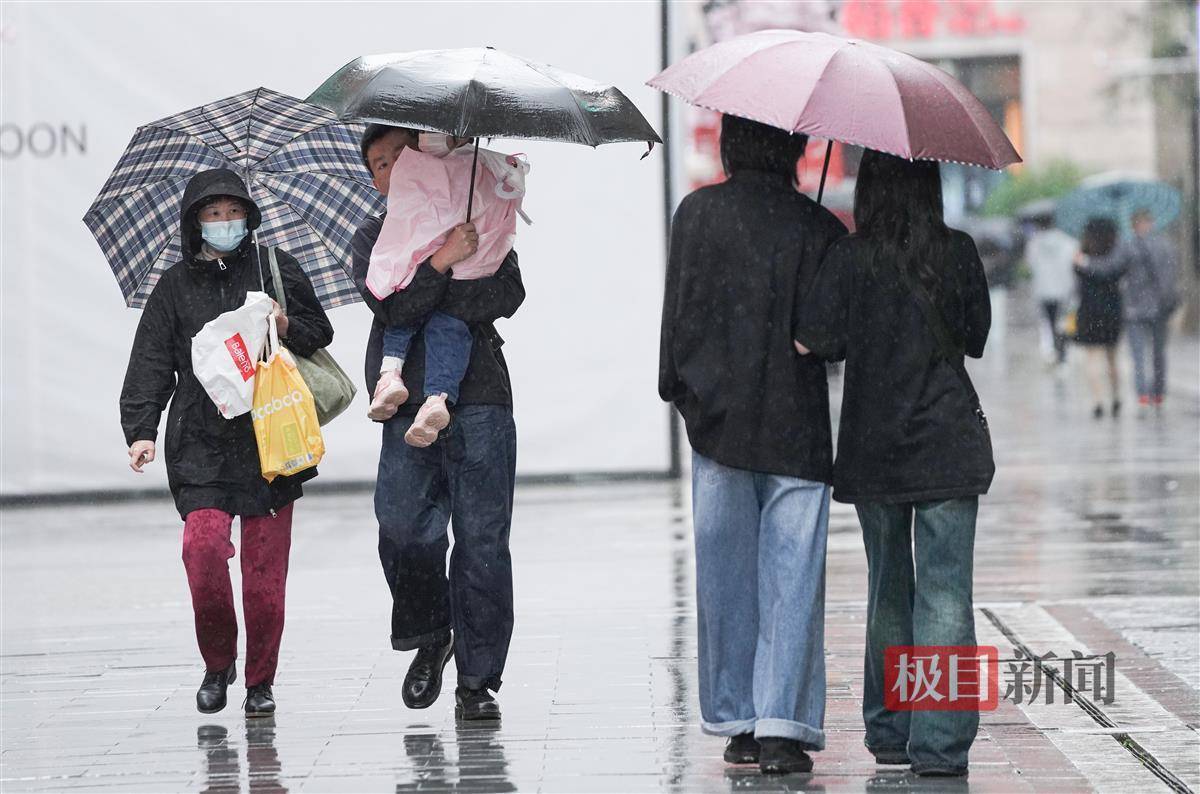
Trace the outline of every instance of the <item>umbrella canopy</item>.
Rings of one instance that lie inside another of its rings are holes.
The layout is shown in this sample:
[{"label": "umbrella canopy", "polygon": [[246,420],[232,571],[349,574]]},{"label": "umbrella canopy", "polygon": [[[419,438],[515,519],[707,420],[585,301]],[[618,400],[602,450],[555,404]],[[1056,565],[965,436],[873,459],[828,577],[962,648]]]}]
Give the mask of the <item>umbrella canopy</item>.
[{"label": "umbrella canopy", "polygon": [[872,43],[820,33],[768,29],[741,36],[699,50],[648,81],[648,85],[702,107],[764,123],[785,130],[861,146],[907,158],[957,162],[997,169],[1021,161],[1010,141],[980,101],[956,79],[936,67],[905,54]]},{"label": "umbrella canopy", "polygon": [[1100,216],[1114,220],[1125,236],[1133,233],[1130,217],[1134,212],[1144,209],[1150,212],[1157,230],[1163,229],[1178,217],[1181,209],[1181,196],[1176,189],[1148,175],[1123,172],[1107,172],[1083,179],[1076,188],[1059,202],[1055,217],[1056,225],[1073,235],[1079,236],[1090,218]]},{"label": "umbrella canopy", "polygon": [[97,240],[114,273],[129,307],[142,307],[162,272],[180,261],[179,208],[185,185],[199,171],[227,167],[242,176],[263,217],[257,233],[259,243],[283,247],[301,263],[324,307],[360,300],[346,268],[350,260],[352,234],[363,219],[386,209],[359,157],[358,130],[343,124],[327,110],[263,87],[183,112],[140,127],[83,220]]},{"label": "umbrella canopy", "polygon": [[309,101],[334,111],[341,119],[389,124],[446,133],[463,138],[497,137],[571,142],[594,146],[607,143],[637,141],[661,144],[661,139],[631,101],[618,89],[539,63],[534,62],[488,47],[386,54],[360,57],[338,70],[309,97]]}]

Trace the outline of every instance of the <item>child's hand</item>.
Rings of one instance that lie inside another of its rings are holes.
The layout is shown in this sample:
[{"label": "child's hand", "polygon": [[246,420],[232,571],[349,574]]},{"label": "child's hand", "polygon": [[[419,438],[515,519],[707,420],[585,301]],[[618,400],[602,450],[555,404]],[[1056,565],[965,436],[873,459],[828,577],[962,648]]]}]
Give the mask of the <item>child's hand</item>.
[{"label": "child's hand", "polygon": [[456,264],[472,256],[478,250],[479,238],[473,223],[464,223],[453,228],[450,232],[445,243],[433,255],[431,259],[432,266],[440,272],[444,273]]}]

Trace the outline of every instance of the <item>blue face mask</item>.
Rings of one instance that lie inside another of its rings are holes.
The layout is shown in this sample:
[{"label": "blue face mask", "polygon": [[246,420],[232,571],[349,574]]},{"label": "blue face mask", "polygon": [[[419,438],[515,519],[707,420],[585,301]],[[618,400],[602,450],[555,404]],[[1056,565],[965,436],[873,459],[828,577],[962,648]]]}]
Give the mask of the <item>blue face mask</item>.
[{"label": "blue face mask", "polygon": [[235,250],[248,233],[246,218],[228,221],[216,222],[201,222],[202,238],[213,250],[220,252],[227,252]]}]

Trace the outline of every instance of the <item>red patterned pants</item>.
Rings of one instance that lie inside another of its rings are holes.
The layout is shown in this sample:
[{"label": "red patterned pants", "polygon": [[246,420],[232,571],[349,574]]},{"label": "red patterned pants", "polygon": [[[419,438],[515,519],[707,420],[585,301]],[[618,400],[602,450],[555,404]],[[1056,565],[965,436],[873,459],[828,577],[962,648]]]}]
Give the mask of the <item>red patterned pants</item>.
[{"label": "red patterned pants", "polygon": [[[292,505],[287,505],[274,515],[241,517],[241,541],[242,599],[247,639],[244,679],[247,687],[262,683],[273,683],[284,624],[285,591],[291,535]],[[219,510],[206,508],[191,512],[186,517],[183,536],[183,558],[193,602],[197,641],[208,671],[218,671],[226,668],[236,660],[238,628],[228,564],[235,552],[231,539],[232,515]]]}]

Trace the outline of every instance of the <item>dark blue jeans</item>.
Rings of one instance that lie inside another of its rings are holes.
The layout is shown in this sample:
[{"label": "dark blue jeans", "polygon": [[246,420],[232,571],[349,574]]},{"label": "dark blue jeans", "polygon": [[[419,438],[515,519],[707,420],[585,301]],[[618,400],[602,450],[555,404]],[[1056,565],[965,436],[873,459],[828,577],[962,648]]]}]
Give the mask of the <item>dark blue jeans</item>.
[{"label": "dark blue jeans", "polygon": [[[458,403],[459,387],[468,367],[472,346],[472,338],[467,324],[461,320],[441,312],[433,312],[423,325],[425,344],[425,368],[424,393],[427,397],[445,393],[450,404]],[[385,328],[383,339],[383,355],[406,359],[414,335],[423,327],[394,325]]]},{"label": "dark blue jeans", "polygon": [[867,748],[875,753],[907,750],[914,772],[965,770],[979,723],[979,711],[890,711],[885,708],[884,654],[887,647],[921,645],[976,646],[972,596],[973,553],[978,497],[949,500],[903,504],[861,503],[855,505],[863,532],[868,565],[868,594],[863,706]]},{"label": "dark blue jeans", "polygon": [[1162,398],[1166,393],[1166,356],[1169,315],[1156,320],[1142,321],[1128,321],[1126,325],[1134,367],[1134,379],[1139,398]]},{"label": "dark blue jeans", "polygon": [[[514,489],[516,442],[512,411],[508,406],[466,405],[456,408],[450,425],[428,449],[405,444],[404,435],[414,418],[400,415],[384,423],[374,507],[379,525],[379,556],[393,599],[391,640],[395,650],[409,650],[444,641],[452,628],[459,685],[498,690],[513,628],[513,593],[509,541]],[[455,540],[447,574],[448,526],[452,521]]]}]

